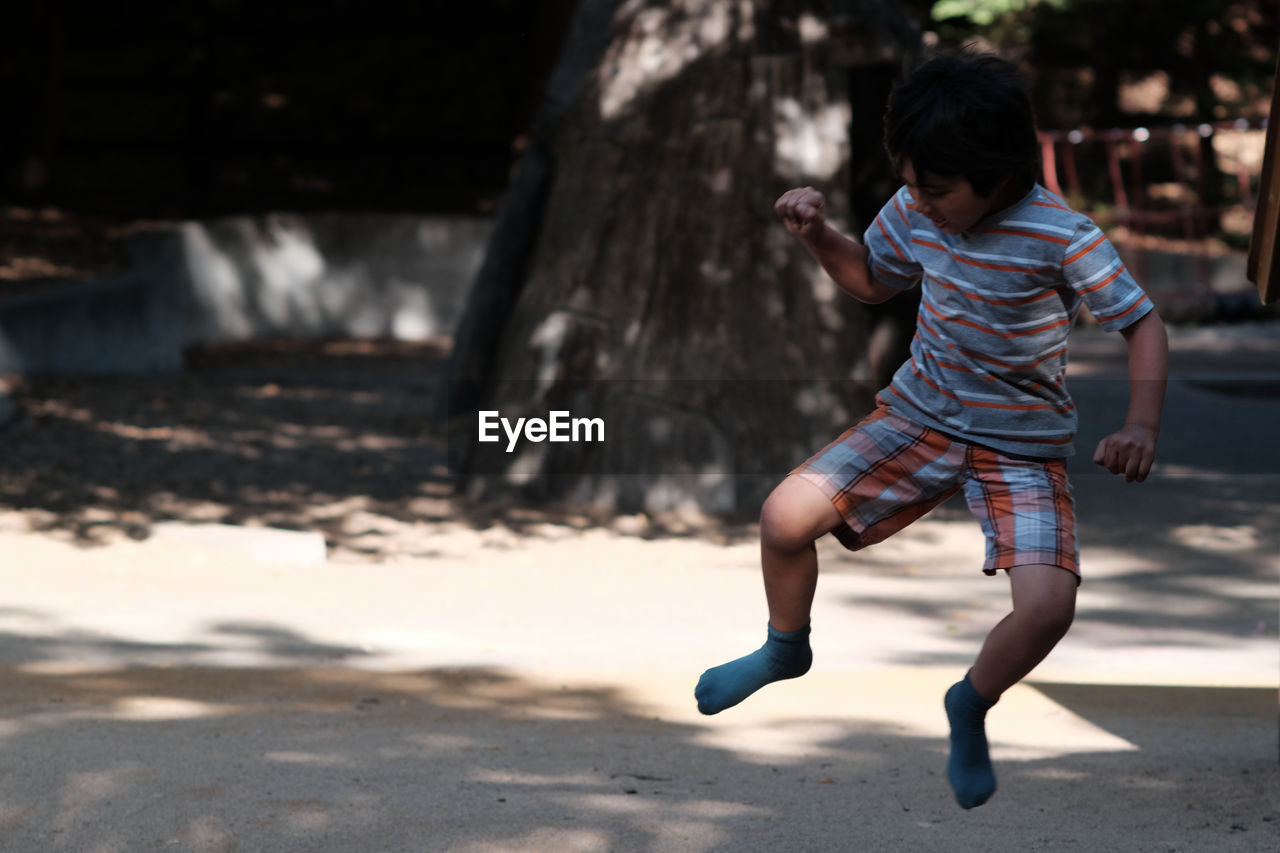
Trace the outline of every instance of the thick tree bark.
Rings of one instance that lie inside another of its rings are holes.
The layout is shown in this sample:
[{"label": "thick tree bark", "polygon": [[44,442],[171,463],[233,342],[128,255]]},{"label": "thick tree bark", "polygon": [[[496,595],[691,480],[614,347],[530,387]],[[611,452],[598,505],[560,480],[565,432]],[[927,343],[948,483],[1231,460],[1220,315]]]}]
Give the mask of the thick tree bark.
[{"label": "thick tree bark", "polygon": [[[552,182],[524,288],[501,329],[501,345],[482,372],[454,370],[451,448],[461,489],[475,498],[519,495],[627,511],[664,511],[693,503],[710,512],[754,508],[776,481],[868,410],[892,358],[873,352],[873,314],[838,290],[775,219],[772,202],[789,187],[811,184],[827,192],[829,217],[849,234],[866,224],[852,217],[852,138],[879,137],[881,103],[869,98],[914,47],[915,34],[896,3],[736,0],[632,1],[618,9],[609,46],[557,136]],[[511,422],[560,410],[605,423],[604,442],[507,442],[479,443],[477,410],[494,410]],[[875,337],[891,348],[900,321],[893,319]],[[470,323],[483,325],[494,316],[477,309]],[[879,77],[873,85],[861,86],[861,70]],[[464,329],[458,343],[471,348],[473,333]]]},{"label": "thick tree bark", "polygon": [[453,412],[475,410],[488,384],[483,380],[493,375],[504,329],[526,281],[529,261],[535,249],[554,169],[554,145],[588,75],[596,68],[609,41],[615,15],[624,0],[581,0],[573,19],[561,57],[549,80],[545,99],[539,108],[512,182],[503,199],[484,260],[455,333],[448,373],[454,381],[446,387],[446,409]]}]

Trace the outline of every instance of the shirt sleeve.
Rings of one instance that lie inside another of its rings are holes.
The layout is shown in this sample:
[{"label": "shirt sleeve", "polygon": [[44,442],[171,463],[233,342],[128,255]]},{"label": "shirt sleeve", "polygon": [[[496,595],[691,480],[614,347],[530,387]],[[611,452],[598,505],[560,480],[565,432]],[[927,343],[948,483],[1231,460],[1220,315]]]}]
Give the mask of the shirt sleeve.
[{"label": "shirt sleeve", "polygon": [[1111,243],[1095,224],[1088,222],[1078,226],[1064,254],[1063,271],[1066,282],[1083,300],[1090,311],[1106,331],[1119,331],[1136,322],[1152,310],[1154,305],[1130,274]]},{"label": "shirt sleeve", "polygon": [[912,201],[904,186],[887,202],[864,234],[864,245],[870,250],[869,267],[876,281],[888,287],[905,291],[919,282],[922,276],[922,267],[916,259],[912,250],[909,212]]}]

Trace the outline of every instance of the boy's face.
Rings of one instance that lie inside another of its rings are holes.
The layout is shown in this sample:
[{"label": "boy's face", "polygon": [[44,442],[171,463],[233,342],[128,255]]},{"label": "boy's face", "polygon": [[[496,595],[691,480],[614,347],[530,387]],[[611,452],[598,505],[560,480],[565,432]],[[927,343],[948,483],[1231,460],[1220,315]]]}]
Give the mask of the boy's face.
[{"label": "boy's face", "polygon": [[904,158],[901,162],[901,175],[915,201],[915,209],[932,220],[937,228],[949,234],[959,234],[969,230],[983,217],[1003,207],[1003,184],[989,196],[979,196],[966,179],[958,176],[950,177],[937,176],[929,172],[917,175],[910,159]]}]

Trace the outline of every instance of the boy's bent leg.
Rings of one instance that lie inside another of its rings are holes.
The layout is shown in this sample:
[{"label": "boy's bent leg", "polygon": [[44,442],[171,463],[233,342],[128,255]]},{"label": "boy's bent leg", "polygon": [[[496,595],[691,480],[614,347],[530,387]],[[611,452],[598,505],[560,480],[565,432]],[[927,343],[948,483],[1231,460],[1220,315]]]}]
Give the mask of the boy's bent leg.
[{"label": "boy's bent leg", "polygon": [[1078,577],[1072,572],[1053,565],[1023,565],[1008,569],[1014,608],[989,634],[970,674],[973,687],[982,696],[995,702],[1005,690],[1019,681],[1043,660],[1065,634],[1073,621]]},{"label": "boy's bent leg", "polygon": [[775,488],[763,506],[760,519],[761,539],[761,558],[770,625],[783,632],[797,631],[808,625],[817,582],[818,566],[815,543],[817,539],[841,525],[844,521],[831,501],[819,487],[800,476],[791,475]]},{"label": "boy's bent leg", "polygon": [[1014,608],[990,633],[973,667],[963,680],[949,689],[944,702],[951,730],[951,750],[947,767],[948,777],[960,806],[971,809],[985,802],[997,787],[985,733],[985,715],[1005,690],[1020,680],[1042,661],[1067,631],[1073,619],[1077,582],[1076,574],[1052,565],[1025,565],[1009,569]]},{"label": "boy's bent leg", "polygon": [[769,495],[761,514],[761,549],[766,595],[769,607],[769,625],[765,644],[753,653],[704,672],[694,692],[702,714],[714,714],[737,704],[768,683],[804,675],[812,663],[812,653],[808,642],[810,613],[818,572],[815,540],[843,522],[841,517],[825,494],[816,486],[799,477],[790,475]]}]

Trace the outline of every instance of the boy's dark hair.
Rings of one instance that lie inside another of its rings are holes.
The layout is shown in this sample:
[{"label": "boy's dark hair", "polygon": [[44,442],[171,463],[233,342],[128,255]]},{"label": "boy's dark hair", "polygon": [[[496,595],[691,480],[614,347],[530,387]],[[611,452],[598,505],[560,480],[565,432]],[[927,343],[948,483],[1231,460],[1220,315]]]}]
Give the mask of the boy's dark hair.
[{"label": "boy's dark hair", "polygon": [[964,177],[979,195],[990,196],[1002,178],[1011,178],[1013,186],[1029,190],[1039,177],[1039,148],[1031,102],[1021,75],[1012,63],[992,55],[948,54],[927,61],[890,95],[885,118],[885,147],[896,168],[900,169],[903,159],[910,159],[918,179],[925,171],[941,177]]}]

